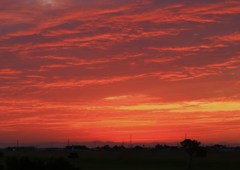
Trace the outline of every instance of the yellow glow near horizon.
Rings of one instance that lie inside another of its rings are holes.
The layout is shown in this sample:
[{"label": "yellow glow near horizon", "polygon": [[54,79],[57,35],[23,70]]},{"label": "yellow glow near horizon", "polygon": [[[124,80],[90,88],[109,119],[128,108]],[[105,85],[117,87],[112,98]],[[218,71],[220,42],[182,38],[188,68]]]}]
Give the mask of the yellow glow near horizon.
[{"label": "yellow glow near horizon", "polygon": [[189,102],[173,103],[169,103],[149,104],[134,105],[126,106],[114,106],[113,108],[117,110],[139,111],[162,111],[166,110],[170,112],[210,112],[229,111],[240,111],[240,102],[236,101],[230,102],[232,101],[220,102],[216,101],[210,102],[200,102],[196,101],[194,102]]}]

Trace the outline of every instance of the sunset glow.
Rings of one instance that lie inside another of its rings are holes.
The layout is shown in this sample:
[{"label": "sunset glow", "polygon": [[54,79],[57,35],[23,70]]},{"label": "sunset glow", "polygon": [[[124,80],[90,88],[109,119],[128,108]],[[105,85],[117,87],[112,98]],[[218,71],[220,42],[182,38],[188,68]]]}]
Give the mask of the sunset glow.
[{"label": "sunset glow", "polygon": [[56,142],[64,142],[69,139],[73,141],[102,141],[129,142],[130,135],[134,142],[177,142],[182,140],[186,134],[205,143],[219,143],[240,144],[240,14],[240,0],[191,1],[163,0],[100,0],[0,0],[0,19],[0,144],[13,143],[18,139],[23,143]]}]

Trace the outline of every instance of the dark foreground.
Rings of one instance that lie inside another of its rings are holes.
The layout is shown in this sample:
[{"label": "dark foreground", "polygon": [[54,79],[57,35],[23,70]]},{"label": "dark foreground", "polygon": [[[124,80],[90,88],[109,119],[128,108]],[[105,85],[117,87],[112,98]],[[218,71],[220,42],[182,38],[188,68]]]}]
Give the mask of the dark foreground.
[{"label": "dark foreground", "polygon": [[[85,151],[69,151],[65,150],[53,151],[39,150],[37,151],[2,151],[0,155],[0,170],[51,170],[55,169],[60,170],[130,170],[186,170],[188,158],[185,152],[181,150],[173,151],[172,150],[166,151],[91,151],[93,150]],[[193,170],[240,170],[240,152],[209,152],[206,158],[196,158],[193,163]]]}]

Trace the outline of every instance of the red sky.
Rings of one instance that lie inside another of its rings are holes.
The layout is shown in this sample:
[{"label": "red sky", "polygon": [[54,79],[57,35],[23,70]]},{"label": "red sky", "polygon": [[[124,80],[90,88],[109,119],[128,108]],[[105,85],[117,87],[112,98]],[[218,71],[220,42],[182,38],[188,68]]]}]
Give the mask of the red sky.
[{"label": "red sky", "polygon": [[0,143],[14,143],[17,139],[23,142],[46,142],[53,141],[62,142],[68,139],[76,141],[109,141],[128,142],[130,134],[134,142],[140,141],[147,142],[157,141],[164,142],[182,141],[186,132],[189,137],[208,143],[240,143],[240,87],[240,2],[236,0],[204,0],[200,1],[154,0],[43,0],[0,0],[0,7]]}]

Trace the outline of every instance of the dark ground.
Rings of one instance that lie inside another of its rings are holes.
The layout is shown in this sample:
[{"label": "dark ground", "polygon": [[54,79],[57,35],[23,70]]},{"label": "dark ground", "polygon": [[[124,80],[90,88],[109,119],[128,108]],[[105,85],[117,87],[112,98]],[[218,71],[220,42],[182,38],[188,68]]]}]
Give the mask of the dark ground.
[{"label": "dark ground", "polygon": [[[67,170],[65,169],[74,170],[80,168],[80,170],[99,170],[97,169],[106,170],[186,170],[187,166],[188,156],[183,150],[171,151],[103,151],[74,151],[75,156],[79,158],[69,158],[70,151],[65,150],[57,151],[43,151],[39,150],[37,151],[0,151],[3,154],[0,154],[0,170],[36,170],[49,169]],[[209,152],[206,158],[195,158],[193,166],[193,170],[240,170],[240,152]],[[31,163],[31,166],[27,165]]]}]

